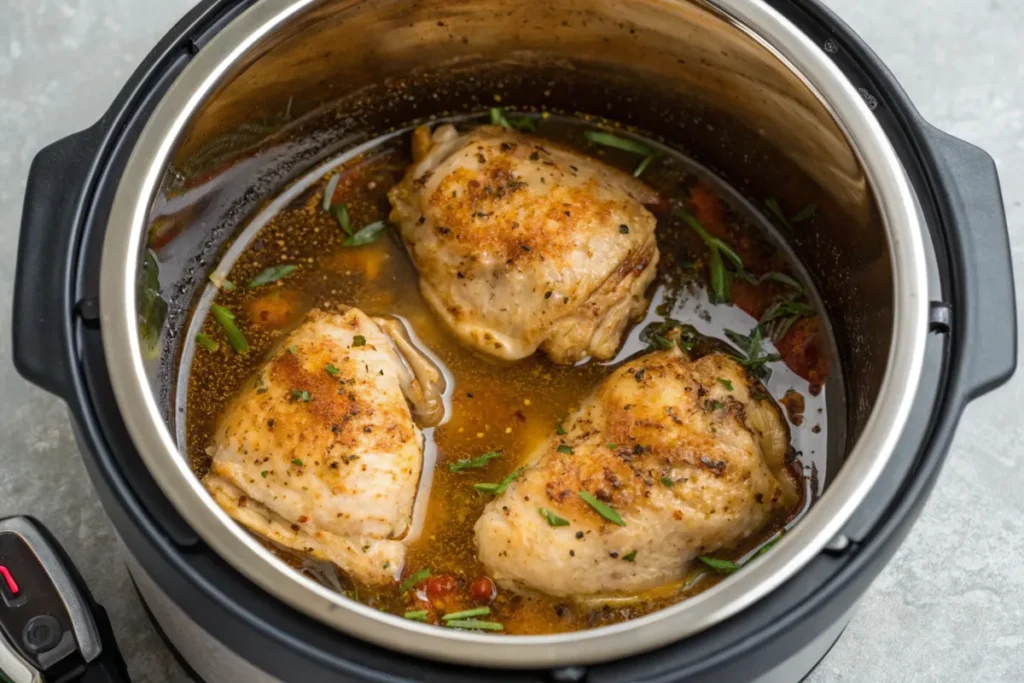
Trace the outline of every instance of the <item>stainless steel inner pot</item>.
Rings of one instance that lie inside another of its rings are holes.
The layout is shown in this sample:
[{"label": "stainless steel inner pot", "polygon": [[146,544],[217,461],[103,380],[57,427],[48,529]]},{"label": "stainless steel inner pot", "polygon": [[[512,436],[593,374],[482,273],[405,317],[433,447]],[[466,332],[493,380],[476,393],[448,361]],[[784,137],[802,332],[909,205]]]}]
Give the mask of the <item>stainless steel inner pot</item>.
[{"label": "stainless steel inner pot", "polygon": [[[610,660],[677,641],[749,607],[794,574],[833,538],[867,494],[893,451],[917,388],[927,328],[927,274],[916,202],[897,157],[865,102],[822,50],[762,1],[743,0],[261,0],[202,47],[156,107],[125,168],[111,211],[103,250],[100,303],[104,347],[118,406],[138,451],[167,497],[207,543],[244,575],[289,605],[344,632],[402,652],[453,662],[498,667],[548,667]],[[823,296],[837,337],[846,389],[846,442],[835,445],[839,470],[805,518],[764,558],[693,599],[633,621],[573,634],[499,637],[429,627],[360,605],[292,571],[222,512],[203,489],[176,447],[173,376],[189,306],[223,245],[248,216],[293,178],[354,144],[419,118],[492,107],[499,96],[502,104],[607,116],[666,141],[707,166],[755,203],[772,194],[796,206],[816,201],[822,217],[792,242]],[[160,342],[153,350],[138,335],[140,277],[150,240],[159,240],[161,292],[170,310]]]}]

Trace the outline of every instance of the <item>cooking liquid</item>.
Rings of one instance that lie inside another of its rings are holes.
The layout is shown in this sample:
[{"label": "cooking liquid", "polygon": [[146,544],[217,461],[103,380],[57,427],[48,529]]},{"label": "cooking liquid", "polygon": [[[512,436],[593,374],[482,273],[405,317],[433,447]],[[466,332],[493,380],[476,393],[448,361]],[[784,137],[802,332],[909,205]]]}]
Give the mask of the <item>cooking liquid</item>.
[{"label": "cooking liquid", "polygon": [[[497,482],[516,468],[568,413],[624,360],[648,348],[640,338],[644,326],[672,317],[714,340],[725,340],[727,328],[747,335],[758,321],[738,306],[710,304],[707,288],[707,247],[696,233],[668,215],[659,218],[657,238],[662,257],[647,318],[632,329],[617,357],[609,362],[585,362],[573,367],[554,365],[541,353],[513,363],[493,360],[466,349],[441,325],[420,294],[417,274],[393,227],[370,245],[346,249],[340,223],[321,206],[330,176],[342,175],[332,201],[346,204],[354,230],[389,216],[388,189],[401,178],[410,162],[408,131],[371,142],[298,180],[262,211],[227,249],[213,279],[233,282],[235,290],[209,286],[197,305],[183,354],[178,405],[186,410],[179,438],[194,470],[201,478],[209,467],[208,447],[218,417],[275,342],[311,308],[357,307],[370,315],[401,315],[442,364],[452,390],[450,415],[442,426],[425,430],[426,456],[404,577],[428,567],[433,576],[456,576],[459,585],[448,610],[471,608],[467,586],[486,572],[477,560],[472,527],[491,497],[475,492],[474,483]],[[578,602],[500,590],[485,619],[502,623],[508,634],[540,634],[570,631],[618,622],[660,609],[713,586],[724,577],[698,562],[687,577],[641,595],[609,595]],[[718,198],[728,234],[722,237],[742,256],[747,272],[783,271],[802,283],[807,302],[820,312],[820,302],[799,265],[758,213],[707,171],[674,151],[649,143],[662,154],[645,170],[642,179],[674,202],[688,203],[696,191]],[[819,491],[825,475],[827,432],[826,392],[827,363],[837,357],[826,321],[819,320],[821,355],[814,371],[811,384],[781,362],[771,362],[765,388],[778,400],[788,391],[800,392],[805,402],[803,426],[791,425],[795,469],[804,482],[805,498],[795,510],[737,548],[715,552],[715,557],[743,561],[797,520]],[[400,593],[397,587],[382,589],[356,585],[335,569],[274,548],[296,568],[366,604],[398,615],[425,608],[423,589]],[[582,132],[594,126],[580,119],[537,119],[537,135],[568,144],[632,173],[642,157],[588,143]],[[206,311],[212,300],[233,310],[252,350],[236,354]],[[733,282],[734,301],[755,299],[755,309],[788,291],[786,284],[751,285]],[[265,268],[285,264],[298,265],[297,271],[272,284],[250,289],[245,285]],[[499,449],[503,455],[484,468],[450,472],[449,464]],[[216,353],[194,346],[195,333],[202,332],[221,344]]]}]

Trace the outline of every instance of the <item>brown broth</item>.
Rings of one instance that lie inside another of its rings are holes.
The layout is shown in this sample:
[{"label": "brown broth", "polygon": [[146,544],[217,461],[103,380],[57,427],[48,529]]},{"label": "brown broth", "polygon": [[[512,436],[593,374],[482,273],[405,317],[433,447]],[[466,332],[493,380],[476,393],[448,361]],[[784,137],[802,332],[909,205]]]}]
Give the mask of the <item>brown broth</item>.
[{"label": "brown broth", "polygon": [[[428,447],[420,493],[430,488],[421,532],[410,542],[404,577],[428,567],[434,576],[455,576],[459,587],[444,604],[445,612],[472,607],[467,586],[486,572],[476,559],[472,527],[490,497],[475,492],[472,483],[499,481],[518,466],[534,445],[547,437],[563,417],[624,359],[647,348],[639,337],[644,326],[670,315],[711,339],[724,339],[725,328],[749,332],[768,305],[787,291],[787,285],[733,283],[734,306],[708,303],[706,247],[698,235],[670,216],[659,218],[658,237],[662,260],[647,319],[633,329],[616,359],[607,363],[590,362],[573,367],[556,366],[540,354],[511,364],[485,358],[461,346],[436,319],[420,295],[416,271],[392,228],[372,245],[345,249],[338,221],[322,209],[323,194],[330,175],[342,174],[334,199],[347,205],[354,228],[388,217],[387,191],[409,165],[409,135],[394,135],[345,160],[333,170],[298,180],[251,223],[224,255],[235,290],[209,288],[203,297],[232,309],[252,348],[247,354],[234,353],[216,322],[195,316],[182,363],[192,362],[186,373],[184,445],[194,471],[202,477],[210,464],[207,450],[216,421],[230,399],[261,363],[269,349],[309,308],[358,307],[370,315],[387,314],[405,317],[421,341],[434,352],[454,381],[450,420],[438,428],[424,430]],[[783,271],[803,283],[809,304],[822,309],[802,270],[760,220],[716,179],[675,152],[666,153],[649,166],[642,179],[699,216],[742,257],[748,272]],[[581,602],[500,591],[487,619],[503,623],[507,634],[539,634],[578,630],[630,619],[678,602],[715,584],[723,577],[699,565],[686,578],[641,595],[612,595]],[[766,389],[778,399],[791,389],[806,397],[807,426],[790,425],[806,486],[805,510],[825,474],[826,429],[825,392],[810,390],[829,378],[828,361],[836,357],[826,320],[814,331],[795,325],[787,337],[800,334],[792,370],[781,362],[772,363]],[[295,567],[369,605],[397,614],[428,607],[423,590],[374,589],[354,585],[336,570],[305,561],[278,549]],[[582,134],[590,125],[577,119],[541,119],[538,135],[570,144],[631,172],[640,160],[636,155],[589,145]],[[745,559],[803,512],[794,511],[742,545],[716,557]],[[300,266],[294,273],[272,284],[249,290],[245,284],[266,268],[286,263]],[[484,468],[450,473],[449,464],[496,449],[504,454]],[[200,331],[221,344],[215,353],[197,347],[190,341]],[[807,362],[807,338],[816,333],[815,361]]]}]

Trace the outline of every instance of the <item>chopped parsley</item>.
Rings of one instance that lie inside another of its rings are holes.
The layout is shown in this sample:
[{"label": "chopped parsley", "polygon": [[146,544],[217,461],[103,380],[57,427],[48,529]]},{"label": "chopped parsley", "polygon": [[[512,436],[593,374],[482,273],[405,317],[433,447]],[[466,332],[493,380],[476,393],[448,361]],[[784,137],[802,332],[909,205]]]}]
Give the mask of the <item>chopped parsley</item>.
[{"label": "chopped parsley", "polygon": [[333,376],[337,376],[340,372],[338,368],[332,364],[326,364],[325,371],[329,374]]},{"label": "chopped parsley", "polygon": [[358,347],[366,345],[366,338],[362,335],[356,335],[353,337],[352,346],[354,347]]},{"label": "chopped parsley", "polygon": [[297,466],[302,467],[304,466],[304,463],[302,459],[298,458],[291,459],[291,463]]},{"label": "chopped parsley", "polygon": [[661,482],[665,487],[670,487],[674,486],[674,480],[667,476],[663,476],[661,478]]},{"label": "chopped parsley", "polygon": [[731,381],[723,378],[719,378],[718,381],[725,389],[729,391],[733,391],[734,387]]},{"label": "chopped parsley", "polygon": [[309,391],[302,390],[296,389],[291,389],[291,396],[294,401],[301,402],[310,402],[312,397]]},{"label": "chopped parsley", "polygon": [[564,444],[560,444],[557,448],[557,452],[565,454],[570,454],[570,455],[574,453],[574,451],[571,447]]},{"label": "chopped parsley", "polygon": [[638,551],[634,550],[622,557],[623,560],[629,562],[634,562],[637,552]]}]

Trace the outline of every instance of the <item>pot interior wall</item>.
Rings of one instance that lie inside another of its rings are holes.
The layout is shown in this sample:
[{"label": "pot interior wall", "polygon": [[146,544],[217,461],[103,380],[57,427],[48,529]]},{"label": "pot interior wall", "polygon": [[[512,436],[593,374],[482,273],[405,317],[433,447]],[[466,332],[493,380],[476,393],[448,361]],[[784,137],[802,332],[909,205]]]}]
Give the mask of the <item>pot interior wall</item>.
[{"label": "pot interior wall", "polygon": [[819,205],[817,220],[799,225],[788,237],[824,299],[839,350],[847,394],[845,429],[829,429],[845,441],[830,445],[829,471],[834,471],[866,422],[885,371],[892,326],[892,274],[885,232],[870,188],[853,149],[825,106],[771,51],[708,4],[669,0],[363,0],[320,2],[254,47],[243,64],[228,75],[180,140],[153,209],[149,243],[160,264],[160,288],[170,307],[152,383],[170,415],[181,332],[187,325],[189,307],[223,247],[247,218],[289,181],[344,148],[415,120],[500,106],[606,117],[670,144],[717,173],[757,207],[769,196],[795,211],[811,202]]}]

